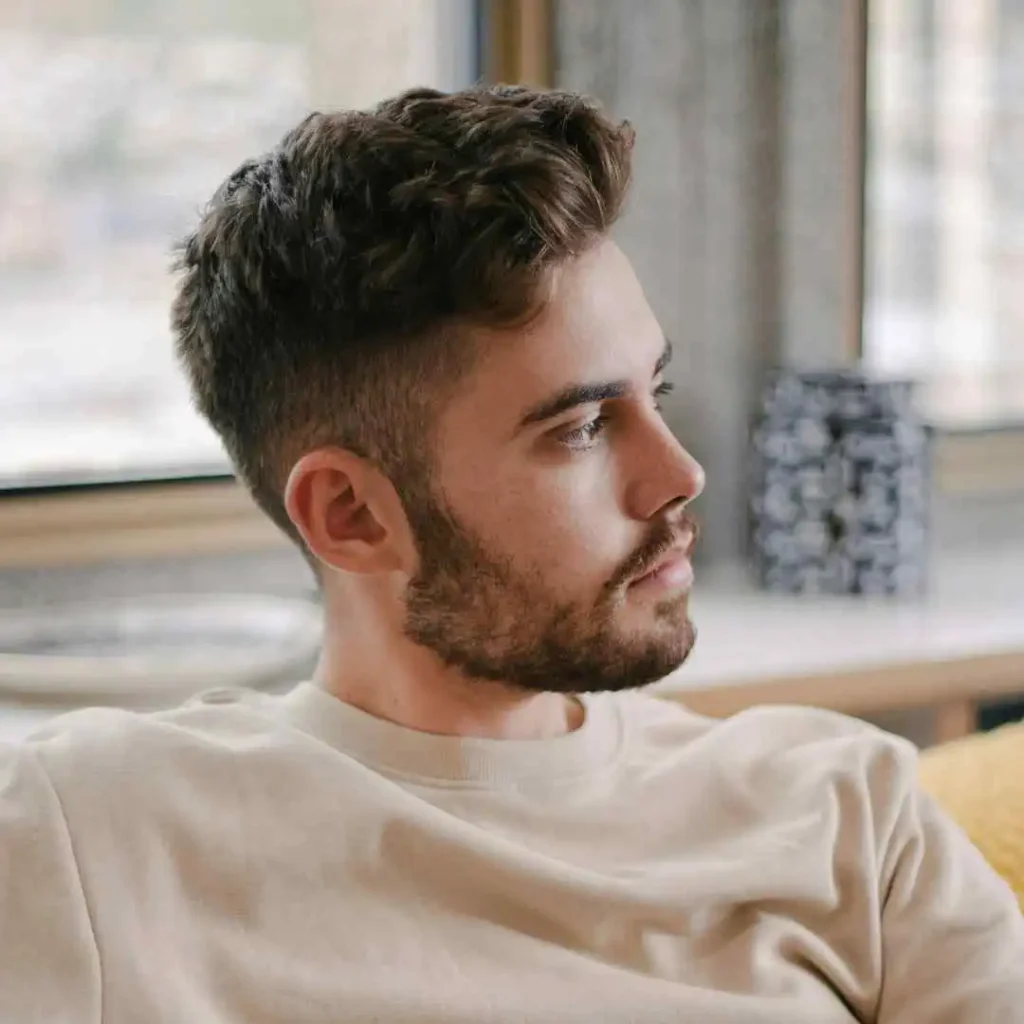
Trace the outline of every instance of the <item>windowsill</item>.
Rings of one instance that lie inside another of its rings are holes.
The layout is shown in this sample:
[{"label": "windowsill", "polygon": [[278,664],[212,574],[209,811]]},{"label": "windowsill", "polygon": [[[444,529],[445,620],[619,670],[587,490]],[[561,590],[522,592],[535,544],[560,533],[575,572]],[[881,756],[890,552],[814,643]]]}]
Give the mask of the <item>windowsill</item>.
[{"label": "windowsill", "polygon": [[[203,480],[189,479],[88,486],[65,486],[21,492],[0,492],[0,568],[48,567],[133,559],[182,557],[286,549],[290,543],[262,513],[241,486],[228,477]],[[977,418],[969,428],[963,419],[954,427],[933,422],[935,433],[934,489],[937,497],[1024,497],[1024,407],[1017,427],[1007,422],[985,428]]]},{"label": "windowsill", "polygon": [[926,420],[938,433],[959,435],[996,433],[1011,430],[1024,430],[1024,366],[1007,366],[1004,370],[979,372],[964,371],[937,376],[922,381],[920,387],[921,409]]},{"label": "windowsill", "polygon": [[171,558],[215,553],[224,554],[288,547],[289,542],[261,512],[241,486],[232,480],[194,481],[189,480],[93,488],[72,488],[22,495],[0,497],[0,568],[48,567],[141,558]]},{"label": "windowsill", "polygon": [[722,717],[761,702],[807,704],[858,714],[960,701],[980,701],[1024,692],[1024,542],[987,551],[935,552],[932,583],[927,595],[917,600],[852,597],[794,597],[758,591],[738,565],[709,570],[706,578],[699,576],[693,599],[693,614],[700,636],[689,662],[657,686],[660,695],[678,699],[700,712]]}]

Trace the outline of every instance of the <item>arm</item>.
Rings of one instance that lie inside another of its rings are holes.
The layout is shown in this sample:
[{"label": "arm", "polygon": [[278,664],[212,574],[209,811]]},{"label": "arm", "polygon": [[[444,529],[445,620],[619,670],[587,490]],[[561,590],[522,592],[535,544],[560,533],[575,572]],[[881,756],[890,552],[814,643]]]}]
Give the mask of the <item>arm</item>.
[{"label": "arm", "polygon": [[895,776],[884,786],[895,798],[882,864],[882,922],[883,972],[878,1024],[962,1024],[997,1024],[1024,1019],[1024,919],[1010,890],[950,818],[916,784],[916,757],[905,753],[893,767]]},{"label": "arm", "polygon": [[31,746],[0,746],[0,1021],[28,1024],[101,1024],[100,959],[70,839],[58,796]]}]

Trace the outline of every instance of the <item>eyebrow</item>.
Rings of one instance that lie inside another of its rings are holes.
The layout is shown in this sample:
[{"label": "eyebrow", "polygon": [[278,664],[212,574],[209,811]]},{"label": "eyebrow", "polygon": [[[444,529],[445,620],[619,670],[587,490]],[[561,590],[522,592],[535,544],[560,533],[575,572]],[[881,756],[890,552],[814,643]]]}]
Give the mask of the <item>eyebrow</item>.
[{"label": "eyebrow", "polygon": [[[623,397],[631,388],[631,382],[624,380],[614,380],[603,382],[575,384],[569,385],[530,408],[522,418],[517,429],[517,433],[528,426],[537,424],[553,418],[577,406],[607,401]],[[657,377],[665,368],[672,358],[672,343],[666,338],[663,350],[655,366],[652,377]]]}]

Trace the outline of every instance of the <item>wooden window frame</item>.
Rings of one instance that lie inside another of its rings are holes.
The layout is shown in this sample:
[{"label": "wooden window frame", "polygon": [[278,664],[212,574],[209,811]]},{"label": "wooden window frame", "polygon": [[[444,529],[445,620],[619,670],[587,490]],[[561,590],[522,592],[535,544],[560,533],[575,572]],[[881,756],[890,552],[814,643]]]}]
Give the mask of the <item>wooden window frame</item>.
[{"label": "wooden window frame", "polygon": [[845,283],[844,346],[848,357],[858,361],[863,351],[863,326],[866,289],[866,249],[865,240],[866,218],[868,45],[868,0],[850,0],[843,7],[844,103],[843,115],[845,152],[842,156],[848,170],[843,180],[843,196],[845,235],[843,248],[847,263],[844,272]]},{"label": "wooden window frame", "polygon": [[523,84],[535,87],[550,87],[554,85],[554,6],[552,0],[482,0],[480,7],[482,38],[483,71],[486,79],[492,82],[506,84]]}]

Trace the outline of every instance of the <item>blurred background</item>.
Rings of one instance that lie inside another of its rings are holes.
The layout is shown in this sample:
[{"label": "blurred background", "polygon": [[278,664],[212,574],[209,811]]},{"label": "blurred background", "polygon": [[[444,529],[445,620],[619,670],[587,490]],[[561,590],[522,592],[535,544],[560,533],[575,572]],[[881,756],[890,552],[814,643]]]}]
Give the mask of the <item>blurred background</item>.
[{"label": "blurred background", "polygon": [[[0,0],[0,547],[0,720],[99,699],[142,703],[211,682],[234,650],[235,680],[251,669],[260,686],[286,682],[305,671],[316,644],[301,605],[316,601],[306,568],[234,484],[218,442],[192,409],[172,357],[168,326],[170,251],[221,179],[246,156],[267,148],[311,108],[361,106],[413,84],[453,89],[484,78],[588,91],[638,128],[634,196],[616,235],[633,260],[677,353],[667,421],[708,470],[697,616],[702,638],[692,664],[664,685],[666,694],[718,715],[758,701],[798,700],[867,715],[928,743],[1019,716],[1024,680],[1024,316],[1024,186],[1015,171],[1024,161],[1024,0],[644,0],[350,0]],[[750,437],[769,373],[781,366],[795,372],[848,372],[914,382],[914,412],[931,439],[927,495],[927,585],[920,594],[774,593],[750,577]],[[154,661],[186,657],[189,664],[146,695]]]}]

